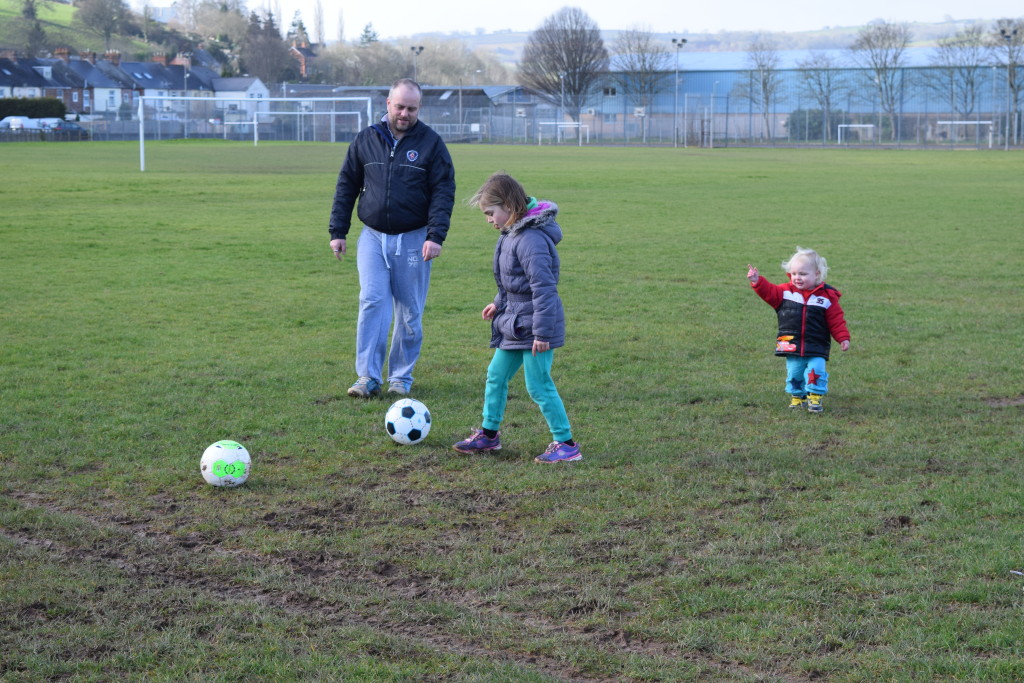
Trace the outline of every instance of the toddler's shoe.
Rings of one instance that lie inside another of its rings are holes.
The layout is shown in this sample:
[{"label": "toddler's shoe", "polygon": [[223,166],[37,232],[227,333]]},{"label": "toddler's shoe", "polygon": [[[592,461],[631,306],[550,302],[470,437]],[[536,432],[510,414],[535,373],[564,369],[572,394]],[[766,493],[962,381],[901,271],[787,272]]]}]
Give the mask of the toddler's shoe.
[{"label": "toddler's shoe", "polygon": [[348,395],[354,397],[368,398],[376,395],[380,393],[380,382],[374,379],[367,377],[360,377],[347,391]]},{"label": "toddler's shoe", "polygon": [[572,447],[562,442],[556,441],[549,444],[545,452],[535,458],[535,462],[542,463],[553,463],[560,462],[577,461],[582,459],[582,455],[578,441]]},{"label": "toddler's shoe", "polygon": [[789,404],[789,409],[800,409],[805,407],[807,402],[806,397],[802,397],[793,395],[795,396],[791,396],[791,400]]},{"label": "toddler's shoe", "polygon": [[390,381],[387,393],[392,395],[405,396],[409,394],[410,390],[403,381]]},{"label": "toddler's shoe", "polygon": [[807,399],[807,410],[812,413],[823,413],[823,408],[822,403],[823,395],[813,394],[808,394]]},{"label": "toddler's shoe", "polygon": [[482,429],[477,429],[470,437],[453,445],[453,449],[460,453],[469,454],[473,454],[501,449],[500,438],[500,432],[493,438],[487,436]]}]

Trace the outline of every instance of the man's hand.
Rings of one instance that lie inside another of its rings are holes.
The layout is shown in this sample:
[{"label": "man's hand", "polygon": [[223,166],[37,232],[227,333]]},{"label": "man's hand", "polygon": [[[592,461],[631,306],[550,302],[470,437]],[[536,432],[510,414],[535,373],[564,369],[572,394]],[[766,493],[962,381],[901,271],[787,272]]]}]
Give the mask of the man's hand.
[{"label": "man's hand", "polygon": [[428,261],[438,257],[441,253],[442,247],[441,245],[431,241],[425,241],[422,250],[422,257],[424,261]]},{"label": "man's hand", "polygon": [[756,284],[760,278],[758,269],[752,265],[748,264],[748,269],[747,278],[752,284]]},{"label": "man's hand", "polygon": [[332,239],[330,242],[330,246],[336,258],[341,261],[346,252],[346,239]]}]

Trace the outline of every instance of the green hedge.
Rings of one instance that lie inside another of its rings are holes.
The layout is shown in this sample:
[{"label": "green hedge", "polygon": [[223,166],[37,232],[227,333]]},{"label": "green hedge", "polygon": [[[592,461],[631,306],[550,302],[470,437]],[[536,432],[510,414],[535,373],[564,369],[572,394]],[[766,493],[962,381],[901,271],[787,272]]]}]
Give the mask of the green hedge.
[{"label": "green hedge", "polygon": [[9,116],[25,116],[31,118],[64,118],[67,112],[66,106],[62,101],[55,98],[2,98],[0,102],[0,119]]}]

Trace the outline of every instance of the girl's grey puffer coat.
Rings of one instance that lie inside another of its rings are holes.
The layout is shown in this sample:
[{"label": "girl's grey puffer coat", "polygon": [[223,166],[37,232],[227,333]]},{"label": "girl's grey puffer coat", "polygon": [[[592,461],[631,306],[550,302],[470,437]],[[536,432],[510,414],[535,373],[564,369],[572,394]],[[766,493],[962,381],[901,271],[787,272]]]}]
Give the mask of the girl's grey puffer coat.
[{"label": "girl's grey puffer coat", "polygon": [[565,326],[563,306],[557,290],[560,266],[556,245],[562,238],[562,231],[555,219],[559,208],[553,202],[539,201],[523,218],[502,231],[495,248],[493,267],[498,290],[494,300],[497,310],[492,321],[492,335],[490,347],[508,350],[531,350],[535,339],[550,343],[551,349],[564,346]]}]

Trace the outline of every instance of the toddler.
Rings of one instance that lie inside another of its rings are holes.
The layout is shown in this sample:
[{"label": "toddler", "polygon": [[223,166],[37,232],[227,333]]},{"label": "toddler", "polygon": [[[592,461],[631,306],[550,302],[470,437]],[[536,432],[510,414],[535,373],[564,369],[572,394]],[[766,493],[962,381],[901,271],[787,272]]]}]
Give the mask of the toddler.
[{"label": "toddler", "polygon": [[842,293],[825,283],[828,267],[825,258],[812,249],[805,249],[798,246],[796,252],[782,266],[789,277],[789,283],[777,285],[771,283],[761,276],[757,268],[748,264],[747,276],[755,292],[776,310],[778,318],[778,333],[775,354],[786,358],[787,375],[786,390],[791,396],[790,408],[797,409],[805,407],[811,413],[823,413],[822,399],[828,390],[828,374],[826,367],[832,339],[837,341],[844,352],[850,348],[850,335],[839,300]]}]

